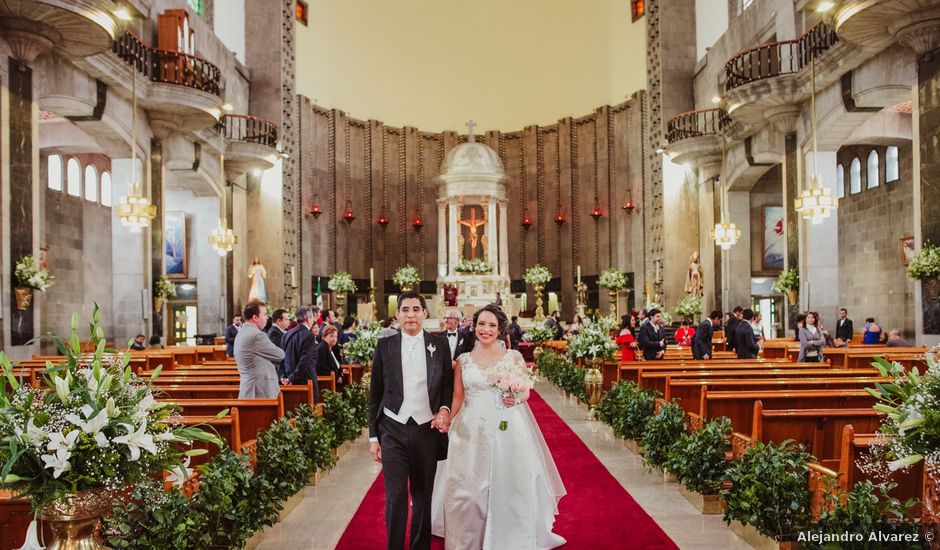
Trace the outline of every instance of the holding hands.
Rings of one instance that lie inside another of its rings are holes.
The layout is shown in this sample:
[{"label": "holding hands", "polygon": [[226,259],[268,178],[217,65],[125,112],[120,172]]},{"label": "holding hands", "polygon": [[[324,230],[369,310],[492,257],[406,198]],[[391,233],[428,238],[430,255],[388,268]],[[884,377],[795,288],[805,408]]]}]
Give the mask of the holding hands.
[{"label": "holding hands", "polygon": [[442,433],[447,433],[451,423],[451,417],[450,410],[446,408],[441,408],[437,415],[432,420],[431,425],[432,429],[435,429]]}]

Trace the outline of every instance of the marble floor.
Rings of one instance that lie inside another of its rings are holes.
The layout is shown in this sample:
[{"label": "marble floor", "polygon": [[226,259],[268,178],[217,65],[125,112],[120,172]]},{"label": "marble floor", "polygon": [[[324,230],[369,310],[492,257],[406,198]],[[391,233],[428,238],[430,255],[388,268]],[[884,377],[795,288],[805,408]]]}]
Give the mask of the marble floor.
[{"label": "marble floor", "polygon": [[[596,455],[601,462],[681,549],[751,549],[750,545],[731,532],[719,515],[702,515],[679,493],[677,484],[665,482],[660,474],[647,473],[640,456],[633,453],[605,426],[588,418],[588,413],[574,401],[565,398],[562,392],[545,381],[536,386],[540,394]],[[334,548],[369,487],[374,481],[380,468],[369,456],[367,439],[361,436],[339,461],[336,467],[323,478],[317,486],[305,488],[302,501],[285,519],[263,532],[259,550],[326,550]]]}]

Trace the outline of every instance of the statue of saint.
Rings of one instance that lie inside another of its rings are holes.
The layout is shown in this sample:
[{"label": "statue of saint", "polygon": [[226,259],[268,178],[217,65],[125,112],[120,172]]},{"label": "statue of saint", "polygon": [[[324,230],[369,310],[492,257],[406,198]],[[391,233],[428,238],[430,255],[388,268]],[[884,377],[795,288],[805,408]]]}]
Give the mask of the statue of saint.
[{"label": "statue of saint", "polygon": [[468,229],[470,245],[470,255],[469,259],[477,259],[477,249],[479,238],[478,228],[485,224],[485,219],[476,219],[476,208],[470,210],[470,219],[459,219],[459,224],[467,227]]},{"label": "statue of saint", "polygon": [[249,301],[259,301],[266,302],[267,298],[265,288],[264,279],[266,276],[266,270],[261,263],[259,258],[255,257],[251,265],[248,270],[248,276],[252,281],[248,298]]},{"label": "statue of saint", "polygon": [[699,254],[696,250],[691,256],[686,287],[687,294],[693,297],[701,297],[703,294],[703,269],[699,259]]}]

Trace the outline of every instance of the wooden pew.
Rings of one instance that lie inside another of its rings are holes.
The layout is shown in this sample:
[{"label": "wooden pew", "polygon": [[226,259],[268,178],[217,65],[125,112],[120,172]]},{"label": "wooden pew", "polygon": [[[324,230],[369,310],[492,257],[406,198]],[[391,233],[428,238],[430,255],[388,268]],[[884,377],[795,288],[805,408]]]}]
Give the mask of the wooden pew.
[{"label": "wooden pew", "polygon": [[712,391],[724,392],[735,391],[783,391],[804,390],[857,389],[874,388],[876,383],[887,381],[877,375],[867,377],[817,377],[799,378],[777,377],[750,379],[730,378],[721,378],[705,380],[697,379],[670,379],[663,398],[668,402],[676,398],[685,409],[692,411],[700,408],[701,403],[702,389],[706,386]]},{"label": "wooden pew", "polygon": [[197,364],[197,347],[169,347],[165,349],[171,352],[174,363],[178,366],[191,365]]},{"label": "wooden pew", "polygon": [[703,420],[725,416],[731,420],[733,430],[745,434],[753,432],[753,413],[754,403],[759,400],[763,402],[763,406],[768,409],[805,409],[868,408],[874,405],[876,399],[862,389],[804,390],[779,391],[775,390],[735,391],[710,391],[707,385],[701,387],[701,405],[698,416]]},{"label": "wooden pew", "polygon": [[[0,490],[0,550],[11,550],[21,547],[24,543],[29,525],[33,518],[30,501],[25,498],[13,498],[12,493],[6,490]],[[52,533],[47,523],[44,527],[44,538],[47,542],[52,540]]]},{"label": "wooden pew", "polygon": [[[199,424],[207,423],[209,425],[202,428],[209,431],[213,430],[236,452],[241,452],[242,443],[241,436],[241,429],[239,421],[239,411],[238,407],[233,407],[227,417],[215,420],[213,416],[184,416],[179,419],[184,426],[193,426]],[[193,444],[192,448],[208,450],[207,454],[192,457],[190,467],[194,468],[199,465],[207,463],[219,452],[219,448],[214,444],[198,441]]]},{"label": "wooden pew", "polygon": [[[864,434],[856,434],[853,426],[849,424],[843,428],[841,445],[842,445],[839,469],[840,481],[845,489],[851,489],[857,481],[871,478],[859,467],[859,460],[869,453],[876,436],[874,433]],[[898,484],[889,494],[903,502],[910,498],[924,499],[924,462],[922,461],[905,471],[892,472],[888,480]],[[912,509],[912,517],[920,517],[920,505]]]},{"label": "wooden pew", "polygon": [[770,368],[788,369],[829,368],[823,364],[779,362],[768,363],[752,360],[744,360],[735,362],[693,362],[678,364],[671,364],[651,361],[645,362],[619,363],[618,381],[627,380],[638,383],[643,372],[666,372],[670,371],[693,372],[765,369]]},{"label": "wooden pew", "polygon": [[259,431],[266,429],[275,421],[285,415],[285,409],[283,395],[279,394],[278,398],[274,399],[162,399],[158,401],[172,403],[181,407],[183,416],[214,416],[223,409],[239,408],[239,421],[240,437],[243,443],[251,439],[255,439]]},{"label": "wooden pew", "polygon": [[[159,380],[155,388],[170,398],[175,399],[239,399],[239,385],[224,385],[174,384],[160,385]],[[291,411],[301,404],[307,404],[314,407],[314,394],[312,380],[305,385],[295,386],[280,386],[281,395],[280,396],[283,401],[285,411]]]},{"label": "wooden pew", "polygon": [[765,410],[762,401],[758,400],[754,404],[751,438],[765,443],[772,442],[779,443],[790,438],[804,445],[827,468],[839,469],[843,444],[843,429],[848,425],[860,426],[863,430],[873,432],[880,426],[879,414],[873,408],[825,409],[799,409]]},{"label": "wooden pew", "polygon": [[703,380],[724,378],[745,379],[787,378],[866,376],[878,375],[874,368],[862,369],[852,369],[838,370],[824,367],[817,369],[788,368],[746,369],[698,370],[674,371],[667,370],[659,371],[640,371],[639,385],[662,393],[666,392],[667,385],[669,380],[685,379],[696,379]]}]

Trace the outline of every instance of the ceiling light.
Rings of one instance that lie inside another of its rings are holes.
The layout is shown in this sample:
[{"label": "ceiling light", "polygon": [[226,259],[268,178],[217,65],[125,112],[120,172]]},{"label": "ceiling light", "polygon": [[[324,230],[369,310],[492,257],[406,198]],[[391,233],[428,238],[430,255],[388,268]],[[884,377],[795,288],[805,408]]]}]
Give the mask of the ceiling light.
[{"label": "ceiling light", "polygon": [[113,12],[115,16],[124,21],[130,21],[132,18],[132,16],[127,8],[121,8],[118,9]]},{"label": "ceiling light", "polygon": [[254,168],[252,171],[252,175],[255,177],[260,177],[262,174],[262,170],[259,168]]},{"label": "ceiling light", "polygon": [[714,104],[719,104],[721,101],[721,97],[717,95],[715,95],[714,97],[713,95],[712,102]]},{"label": "ceiling light", "polygon": [[234,110],[234,106],[230,102],[226,101],[221,105],[221,109],[226,112],[230,112]]},{"label": "ceiling light", "polygon": [[815,11],[819,13],[823,13],[828,11],[834,7],[834,2],[826,0],[820,2],[817,7]]}]

